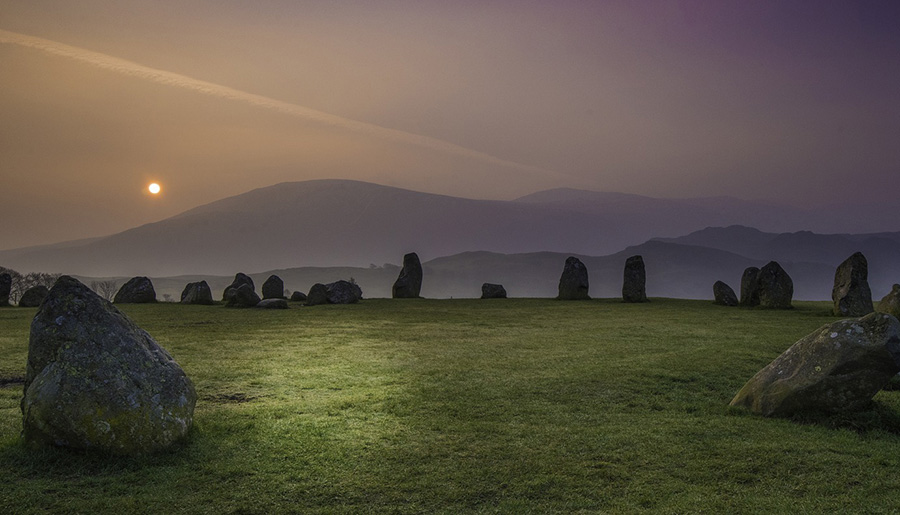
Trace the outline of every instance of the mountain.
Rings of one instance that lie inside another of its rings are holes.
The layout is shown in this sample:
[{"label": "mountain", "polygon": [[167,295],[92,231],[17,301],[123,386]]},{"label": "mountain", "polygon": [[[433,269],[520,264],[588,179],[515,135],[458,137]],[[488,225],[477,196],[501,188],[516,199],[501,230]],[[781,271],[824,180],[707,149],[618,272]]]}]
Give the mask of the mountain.
[{"label": "mountain", "polygon": [[[804,216],[802,212],[769,204],[722,197],[693,199],[658,199],[633,195],[565,189],[549,190],[510,201],[476,200],[424,193],[356,181],[322,180],[277,184],[194,208],[179,215],[106,237],[50,246],[0,252],[0,264],[21,271],[43,271],[95,276],[176,276],[190,274],[230,276],[237,271],[247,272],[305,267],[347,266],[367,268],[370,264],[399,263],[406,252],[416,251],[423,260],[469,252],[482,251],[512,255],[539,252],[555,252],[588,256],[608,255],[657,237],[675,237],[713,225],[741,224],[766,226]],[[718,248],[759,260],[761,255]],[[718,247],[683,241],[694,246]]]}]

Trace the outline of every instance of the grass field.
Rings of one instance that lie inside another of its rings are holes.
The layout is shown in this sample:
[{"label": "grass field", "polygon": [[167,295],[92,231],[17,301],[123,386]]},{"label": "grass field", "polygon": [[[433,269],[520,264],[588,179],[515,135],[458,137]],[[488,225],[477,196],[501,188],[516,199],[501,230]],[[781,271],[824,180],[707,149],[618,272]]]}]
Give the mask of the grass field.
[{"label": "grass field", "polygon": [[[171,352],[194,381],[199,396],[191,438],[172,452],[140,458],[119,458],[54,449],[28,450],[19,442],[21,383],[0,386],[0,513],[59,512],[251,513],[470,512],[770,512],[900,512],[900,391],[881,391],[870,411],[840,417],[794,420],[765,419],[728,407],[728,402],[751,376],[799,338],[833,319],[827,303],[799,303],[789,312],[717,307],[706,301],[655,299],[649,304],[631,305],[612,300],[573,302],[534,299],[482,300],[374,300],[348,306],[334,305],[278,311],[224,309],[220,306],[130,305],[121,308]],[[24,374],[31,309],[0,309],[0,377],[8,379]]]}]

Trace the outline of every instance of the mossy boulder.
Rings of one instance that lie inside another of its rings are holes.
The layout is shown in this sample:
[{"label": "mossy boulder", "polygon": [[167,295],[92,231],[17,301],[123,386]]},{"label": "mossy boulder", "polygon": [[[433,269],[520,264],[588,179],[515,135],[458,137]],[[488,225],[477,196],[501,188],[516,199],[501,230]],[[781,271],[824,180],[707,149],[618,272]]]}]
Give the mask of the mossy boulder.
[{"label": "mossy boulder", "polygon": [[739,302],[734,290],[728,285],[722,281],[716,281],[713,286],[714,302],[716,304],[726,306],[737,306]]},{"label": "mossy boulder", "polygon": [[211,290],[207,282],[205,281],[194,282],[188,283],[182,292],[180,302],[183,304],[206,305],[213,305],[213,300]]},{"label": "mossy boulder", "polygon": [[742,406],[764,416],[789,416],[803,411],[835,412],[859,410],[869,404],[873,396],[885,386],[900,370],[900,322],[892,315],[873,313],[862,318],[847,319],[825,325],[797,342],[748,381],[731,402],[731,406]]},{"label": "mossy boulder", "polygon": [[131,279],[124,284],[115,295],[114,302],[118,304],[125,303],[153,303],[157,302],[156,293],[150,278],[139,276]]},{"label": "mossy boulder", "polygon": [[253,281],[251,277],[243,273],[237,273],[233,281],[223,292],[223,300],[226,302],[230,291],[236,289],[245,284],[248,285],[251,291],[255,291],[255,286]]},{"label": "mossy boulder", "polygon": [[833,304],[833,313],[837,316],[848,317],[858,317],[863,316],[874,311],[871,291],[867,280],[868,276],[867,260],[861,252],[856,252],[839,265],[836,269],[832,294]]},{"label": "mossy boulder", "polygon": [[498,284],[487,283],[483,283],[482,288],[482,292],[481,299],[507,298],[507,293],[505,289],[502,285]]},{"label": "mossy boulder", "polygon": [[279,276],[271,274],[263,284],[262,289],[262,296],[263,300],[268,299],[285,299],[284,290],[284,282]]},{"label": "mossy boulder", "polygon": [[21,402],[23,417],[23,437],[28,444],[45,444],[131,455],[161,450],[184,438],[190,429],[197,396],[193,384],[169,353],[157,344],[151,336],[115,307],[74,278],[62,276],[51,289],[32,321],[23,398]]},{"label": "mossy boulder", "polygon": [[739,305],[747,307],[754,307],[760,305],[758,285],[758,278],[760,269],[756,267],[749,267],[744,270],[741,278],[740,295]]},{"label": "mossy boulder", "polygon": [[18,304],[21,307],[38,307],[43,300],[49,293],[49,289],[43,285],[37,285],[30,288],[23,293]]},{"label": "mossy boulder", "polygon": [[884,313],[890,314],[896,317],[900,318],[900,284],[894,284],[891,292],[881,299],[877,311]]},{"label": "mossy boulder", "polygon": [[577,257],[571,256],[566,259],[562,273],[559,281],[557,298],[561,300],[586,300],[590,299],[588,294],[589,288],[588,272],[586,267]]},{"label": "mossy boulder", "polygon": [[756,278],[759,303],[760,307],[772,309],[792,309],[793,283],[791,278],[783,268],[776,261],[771,261],[760,270]]},{"label": "mossy boulder", "polygon": [[226,290],[225,297],[225,307],[231,307],[240,308],[255,307],[261,301],[260,297],[256,294],[251,285],[243,283],[236,288],[230,288]]}]

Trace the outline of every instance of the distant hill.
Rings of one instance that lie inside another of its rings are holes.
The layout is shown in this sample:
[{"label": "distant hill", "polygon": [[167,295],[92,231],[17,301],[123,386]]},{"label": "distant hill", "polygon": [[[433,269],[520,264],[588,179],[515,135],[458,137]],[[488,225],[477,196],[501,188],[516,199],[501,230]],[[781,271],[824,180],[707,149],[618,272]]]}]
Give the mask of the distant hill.
[{"label": "distant hill", "polygon": [[476,200],[423,193],[355,181],[323,180],[278,184],[200,206],[170,218],[107,237],[49,246],[0,252],[0,265],[22,271],[42,271],[98,276],[174,276],[190,274],[229,276],[238,271],[258,271],[304,267],[350,266],[367,268],[370,264],[399,263],[406,252],[416,251],[423,260],[475,251],[516,254],[547,251],[585,255],[607,255],[656,237],[675,237],[709,226],[739,224],[767,227],[779,220],[801,219],[804,213],[768,204],[728,198],[709,198],[676,200],[577,190],[549,190],[511,201]]}]

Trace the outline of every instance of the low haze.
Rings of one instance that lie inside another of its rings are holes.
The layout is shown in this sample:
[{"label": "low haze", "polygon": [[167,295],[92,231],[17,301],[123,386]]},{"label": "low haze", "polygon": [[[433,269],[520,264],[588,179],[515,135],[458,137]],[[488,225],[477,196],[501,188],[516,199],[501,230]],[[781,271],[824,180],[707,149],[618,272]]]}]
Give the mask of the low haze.
[{"label": "low haze", "polygon": [[[898,231],[900,226],[881,221],[864,231],[873,212],[896,212],[900,173],[900,3],[884,2],[526,2],[134,1],[90,0],[75,2],[7,0],[0,2],[0,220],[0,250],[109,234],[166,218],[213,201],[282,182],[316,179],[354,179],[419,191],[472,198],[510,200],[536,191],[562,187],[670,198],[724,196],[767,201],[802,210],[832,206],[846,213],[858,232]],[[154,197],[146,187],[158,181],[163,191]]]}]

